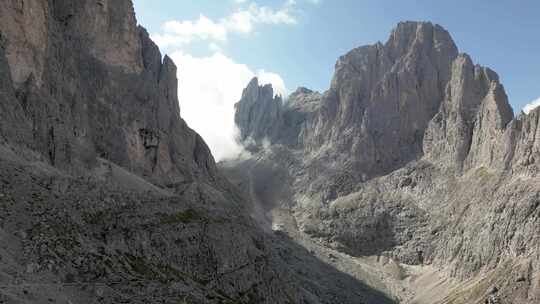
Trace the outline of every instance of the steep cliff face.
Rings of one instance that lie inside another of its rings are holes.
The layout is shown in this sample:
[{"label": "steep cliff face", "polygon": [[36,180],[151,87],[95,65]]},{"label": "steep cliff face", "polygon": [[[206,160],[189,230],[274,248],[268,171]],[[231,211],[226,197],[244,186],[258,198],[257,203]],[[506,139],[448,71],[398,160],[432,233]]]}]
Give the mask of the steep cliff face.
[{"label": "steep cliff face", "polygon": [[[494,71],[474,64],[468,55],[460,54],[447,31],[430,23],[403,22],[396,27],[387,42],[355,49],[338,60],[330,89],[322,95],[305,95],[303,88],[291,96],[278,112],[301,116],[297,131],[284,133],[297,135],[299,145],[291,145],[279,138],[270,138],[271,143],[248,160],[235,165],[223,164],[224,168],[236,167],[244,172],[254,201],[261,203],[276,226],[284,225],[291,235],[304,235],[335,250],[357,257],[384,256],[399,261],[406,270],[411,264],[426,269],[437,268],[442,279],[432,290],[411,290],[411,294],[395,293],[403,302],[422,303],[472,303],[501,299],[510,303],[534,303],[540,299],[537,277],[539,273],[537,239],[539,180],[538,110],[515,118],[502,84]],[[285,182],[276,195],[263,191],[260,176],[276,177]],[[293,219],[294,226],[286,226],[282,210]],[[298,96],[306,96],[309,101],[297,108]],[[257,109],[258,102],[250,100],[250,108]],[[457,279],[460,285],[452,286],[447,283]],[[277,124],[284,129],[281,117]]]},{"label": "steep cliff face", "polygon": [[[274,95],[272,85],[259,86],[258,79],[254,78],[243,92],[241,101],[235,105],[236,110],[235,119],[235,123],[242,126],[240,136],[240,140],[244,142],[249,146],[251,141],[257,141],[259,145],[264,140],[276,139],[282,123],[282,99]],[[258,144],[255,142],[252,144]]]},{"label": "steep cliff face", "polygon": [[211,154],[200,137],[188,128],[181,118],[177,97],[176,65],[167,57],[162,61],[160,53],[144,29],[137,27],[132,2],[123,1],[85,1],[78,3],[71,1],[9,1],[0,7],[0,16],[5,57],[7,64],[3,69],[8,70],[12,81],[11,89],[17,97],[8,100],[18,111],[5,111],[22,117],[26,127],[18,140],[46,156],[51,164],[64,168],[76,168],[93,161],[96,156],[108,159],[141,175],[146,176],[161,184],[175,184],[200,178],[213,179],[216,174]]},{"label": "steep cliff face", "polygon": [[520,169],[528,175],[534,177],[538,176],[540,165],[539,161],[540,159],[540,109],[537,108],[527,115],[520,115],[516,120],[512,121],[511,125],[508,129],[505,138],[505,142],[509,148],[510,154],[512,161],[513,168]]},{"label": "steep cliff face", "polygon": [[[322,103],[320,114],[316,117],[311,129],[313,133],[309,142],[313,144],[310,149],[318,149],[323,142],[330,149],[345,151],[354,156],[353,167],[362,171],[366,178],[386,173],[421,155],[423,134],[430,120],[438,109],[443,96],[441,89],[445,87],[450,78],[451,64],[457,53],[457,49],[448,33],[440,27],[425,23],[408,23],[400,23],[386,43],[355,49],[338,60],[330,89]],[[343,134],[349,134],[344,139]]]},{"label": "steep cliff face", "polygon": [[467,163],[468,168],[483,164],[490,165],[493,159],[503,157],[503,155],[492,155],[491,149],[497,145],[493,141],[502,135],[497,136],[497,132],[502,133],[506,126],[513,117],[513,112],[509,104],[504,90],[499,82],[498,75],[489,69],[473,65],[472,60],[466,55],[460,55],[452,65],[452,78],[446,90],[445,99],[440,110],[430,123],[424,144],[424,153],[437,160],[443,160],[450,165],[461,168]]}]

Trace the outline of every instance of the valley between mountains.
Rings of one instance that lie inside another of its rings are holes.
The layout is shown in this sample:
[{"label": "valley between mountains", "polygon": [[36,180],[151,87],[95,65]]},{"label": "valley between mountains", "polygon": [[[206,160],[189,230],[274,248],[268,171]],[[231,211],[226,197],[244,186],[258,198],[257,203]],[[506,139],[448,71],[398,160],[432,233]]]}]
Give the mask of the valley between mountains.
[{"label": "valley between mountains", "polygon": [[217,163],[204,140],[183,121],[175,62],[161,51],[136,19],[132,0],[11,0],[0,3],[0,303],[268,303],[302,303],[531,304],[540,302],[540,109],[514,114],[497,72],[477,64],[458,48],[445,28],[428,22],[400,22],[386,41],[354,49],[338,59],[329,89],[323,93],[300,87],[288,97],[275,97],[273,87],[251,80],[235,107],[240,143],[248,153]]}]

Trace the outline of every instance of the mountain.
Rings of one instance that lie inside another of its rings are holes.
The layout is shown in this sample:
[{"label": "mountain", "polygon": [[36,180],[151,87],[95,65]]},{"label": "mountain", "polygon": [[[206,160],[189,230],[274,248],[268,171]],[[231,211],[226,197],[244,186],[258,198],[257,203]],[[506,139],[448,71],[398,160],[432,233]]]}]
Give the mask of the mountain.
[{"label": "mountain", "polygon": [[144,28],[137,25],[131,0],[11,0],[0,3],[0,303],[491,303],[537,303],[539,299],[540,144],[540,109],[515,117],[496,72],[474,64],[468,55],[460,54],[449,33],[440,26],[422,22],[400,22],[387,42],[358,48],[339,58],[329,91],[320,93],[301,87],[285,100],[275,96],[271,86],[260,86],[256,78],[250,82],[236,108],[235,121],[240,130],[240,138],[250,156],[216,164],[204,140],[183,121],[177,95],[177,68],[170,58],[162,55]]},{"label": "mountain", "polygon": [[162,55],[144,28],[137,25],[131,0],[10,0],[0,3],[0,303],[394,303],[385,294],[328,265],[286,236],[267,231],[250,218],[250,202],[220,171],[203,139],[182,120],[177,95],[177,68],[170,58]]},{"label": "mountain", "polygon": [[449,33],[440,26],[425,22],[401,22],[392,32],[387,42],[356,48],[338,59],[329,90],[321,94],[301,87],[285,100],[274,96],[271,86],[259,86],[257,79],[251,81],[236,106],[235,121],[240,130],[240,139],[251,153],[250,157],[222,163],[219,167],[250,197],[252,213],[261,225],[266,225],[313,249],[327,263],[403,303],[537,303],[540,299],[539,274],[540,170],[540,109],[515,117],[498,75],[491,69],[474,64],[468,54],[460,53]]}]

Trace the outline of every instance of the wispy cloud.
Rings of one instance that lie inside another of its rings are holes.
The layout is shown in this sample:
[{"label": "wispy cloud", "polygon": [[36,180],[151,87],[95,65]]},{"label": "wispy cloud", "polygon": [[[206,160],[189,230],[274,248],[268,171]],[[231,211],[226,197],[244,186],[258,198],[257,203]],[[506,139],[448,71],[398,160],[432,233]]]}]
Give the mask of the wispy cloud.
[{"label": "wispy cloud", "polygon": [[531,111],[540,106],[540,98],[537,98],[539,99],[534,100],[530,103],[526,105],[523,109],[523,111],[524,113],[529,114]]},{"label": "wispy cloud", "polygon": [[297,23],[297,18],[295,12],[295,1],[288,0],[278,9],[251,3],[245,7],[240,8],[230,15],[218,20],[213,20],[201,14],[197,20],[172,20],[165,23],[162,27],[162,33],[151,35],[155,42],[162,47],[181,46],[189,44],[195,41],[226,42],[230,33],[239,33],[248,34],[254,31],[257,25],[292,25]]}]

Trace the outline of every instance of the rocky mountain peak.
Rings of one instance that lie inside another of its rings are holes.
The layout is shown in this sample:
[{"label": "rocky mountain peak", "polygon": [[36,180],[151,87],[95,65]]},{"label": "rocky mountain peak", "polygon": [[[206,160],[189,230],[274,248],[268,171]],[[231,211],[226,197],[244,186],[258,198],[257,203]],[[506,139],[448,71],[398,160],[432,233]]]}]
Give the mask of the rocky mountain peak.
[{"label": "rocky mountain peak", "polygon": [[290,95],[296,95],[309,94],[313,93],[313,91],[307,88],[303,87],[299,87]]},{"label": "rocky mountain peak", "polygon": [[492,82],[489,91],[488,95],[486,97],[487,101],[486,108],[487,114],[493,115],[493,119],[494,123],[493,127],[499,130],[504,130],[510,122],[514,117],[513,109],[510,105],[506,92],[503,85],[497,82]]},{"label": "rocky mountain peak", "polygon": [[[495,145],[493,140],[501,136],[494,133],[500,133],[513,118],[513,112],[503,87],[499,81],[499,76],[491,69],[475,65],[467,54],[460,54],[454,61],[452,65],[452,76],[446,88],[445,97],[440,109],[431,122],[426,132],[423,151],[429,157],[437,159],[443,163],[462,169],[477,166],[475,165],[490,163],[494,156],[492,149]],[[480,149],[484,149],[484,153],[475,153]]]},{"label": "rocky mountain peak", "polygon": [[440,54],[441,57],[453,58],[457,55],[458,49],[449,33],[442,26],[428,22],[421,22],[408,21],[404,22],[400,22],[392,31],[385,45],[386,48],[390,49],[390,53],[394,59],[411,53],[409,52],[422,50],[427,54]]},{"label": "rocky mountain peak", "polygon": [[[431,157],[443,159],[460,168],[468,157],[475,132],[480,132],[479,125],[486,129],[495,128],[501,130],[513,119],[513,113],[497,74],[489,68],[475,65],[468,54],[460,54],[450,34],[443,27],[427,22],[400,22],[392,32],[387,42],[357,48],[339,58],[329,92],[324,95],[318,95],[301,87],[289,97],[285,107],[281,107],[276,103],[269,103],[271,92],[266,97],[257,99],[262,90],[255,81],[250,83],[237,107],[236,117],[241,132],[247,131],[245,122],[253,118],[248,115],[264,110],[271,104],[275,106],[272,111],[266,111],[258,117],[264,117],[264,130],[249,132],[254,138],[267,137],[273,142],[281,142],[278,136],[285,134],[290,138],[291,134],[290,127],[284,128],[284,117],[295,117],[294,121],[300,125],[293,133],[299,137],[294,143],[303,143],[305,151],[312,153],[350,154],[355,156],[346,160],[364,179],[389,172],[427,154]],[[238,111],[249,106],[249,110]],[[289,129],[286,133],[279,130]],[[254,92],[246,95],[246,91]]]},{"label": "rocky mountain peak", "polygon": [[[513,117],[513,113],[497,74],[490,69],[475,64],[467,54],[460,54],[450,34],[443,27],[427,22],[408,22],[400,22],[391,33],[387,42],[356,48],[338,59],[329,92],[321,96],[301,87],[292,94],[284,106],[273,101],[270,88],[261,88],[255,80],[250,83],[237,107],[236,121],[245,139],[248,135],[257,140],[266,137],[272,142],[287,142],[302,143],[303,150],[309,153],[355,156],[338,162],[346,162],[360,174],[357,178],[363,179],[387,173],[427,154],[434,159],[446,159],[448,164],[461,168],[468,157],[475,132],[482,134],[479,128],[503,130]],[[256,121],[262,121],[263,128],[254,133]],[[292,129],[286,120],[295,122],[298,127]],[[289,140],[296,135],[298,140]]]},{"label": "rocky mountain peak", "polygon": [[312,112],[320,106],[322,96],[320,93],[306,88],[300,87],[287,98],[286,106],[289,108],[293,108],[301,112]]},{"label": "rocky mountain peak", "polygon": [[[445,89],[452,76],[452,64],[458,55],[458,51],[449,33],[440,26],[422,22],[405,22],[399,24],[392,32],[387,43],[360,47],[343,56],[338,60],[329,92],[322,102],[322,106],[315,125],[304,133],[315,139],[303,141],[315,143],[310,149],[315,150],[321,147],[320,143],[333,141],[334,145],[322,146],[341,151],[348,151],[357,156],[352,165],[367,177],[390,171],[422,155],[422,139],[428,124],[438,110],[446,94]],[[343,133],[351,134],[348,140],[343,140]]]},{"label": "rocky mountain peak", "polygon": [[[251,198],[271,215],[275,225],[303,242],[306,235],[334,250],[362,259],[367,256],[386,257],[407,268],[412,264],[427,270],[426,281],[438,280],[430,271],[435,267],[440,280],[436,285],[445,287],[426,292],[425,284],[420,284],[415,298],[401,294],[404,303],[494,303],[500,299],[514,303],[538,303],[540,289],[530,276],[540,271],[540,262],[529,257],[538,255],[539,192],[540,164],[540,108],[515,118],[499,76],[493,70],[475,64],[469,55],[459,52],[450,34],[443,27],[427,22],[401,22],[392,32],[387,42],[357,48],[338,58],[329,90],[322,95],[300,89],[291,95],[272,126],[274,135],[264,149],[255,150],[251,158],[240,162],[236,169],[245,174],[241,184],[248,185]],[[447,285],[448,279],[466,283],[452,287]],[[250,105],[263,105],[264,102],[249,100]]]},{"label": "rocky mountain peak", "polygon": [[274,97],[274,91],[272,85],[270,84],[259,85],[259,81],[257,77],[254,77],[249,83],[247,87],[243,92],[242,97],[250,101],[256,101],[260,99],[262,100],[273,99]]},{"label": "rocky mountain peak", "polygon": [[256,77],[251,80],[246,89],[243,91],[241,100],[235,106],[236,111],[235,118],[235,122],[240,128],[240,140],[244,142],[262,142],[263,139],[271,139],[276,137],[279,127],[283,105],[282,97],[274,96],[273,85],[267,84],[260,87],[258,79]]}]

